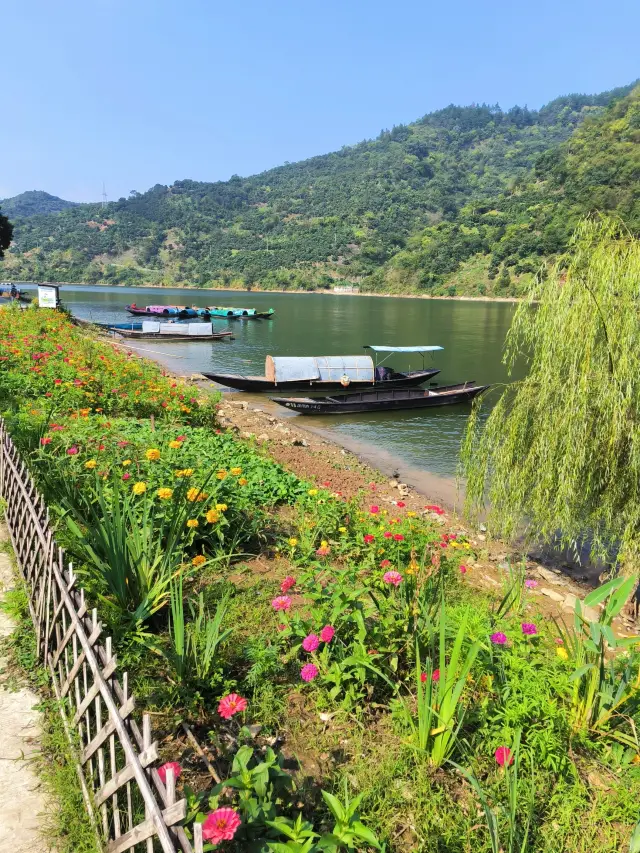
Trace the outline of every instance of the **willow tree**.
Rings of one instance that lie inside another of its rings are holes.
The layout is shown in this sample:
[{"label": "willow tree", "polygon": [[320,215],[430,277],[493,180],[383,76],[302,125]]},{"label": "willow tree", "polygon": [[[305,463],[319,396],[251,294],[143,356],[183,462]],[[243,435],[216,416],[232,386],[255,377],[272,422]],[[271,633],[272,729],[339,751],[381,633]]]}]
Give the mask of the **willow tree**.
[{"label": "willow tree", "polygon": [[632,566],[640,553],[640,245],[619,222],[598,216],[579,222],[566,256],[560,259],[544,280],[540,278],[517,309],[507,338],[504,359],[510,370],[519,357],[529,362],[527,378],[508,385],[485,420],[482,404],[474,409],[463,444],[461,469],[467,480],[467,507],[473,514],[486,504],[491,532],[510,538],[526,533],[541,542],[560,542],[565,548],[588,539],[593,557],[615,553],[619,562]]}]

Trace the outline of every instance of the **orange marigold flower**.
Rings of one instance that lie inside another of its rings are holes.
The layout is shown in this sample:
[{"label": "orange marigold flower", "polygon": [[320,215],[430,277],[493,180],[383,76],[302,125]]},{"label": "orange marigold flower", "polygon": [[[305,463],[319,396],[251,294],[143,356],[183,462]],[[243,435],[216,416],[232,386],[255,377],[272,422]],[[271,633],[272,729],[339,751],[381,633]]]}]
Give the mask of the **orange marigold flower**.
[{"label": "orange marigold flower", "polygon": [[230,469],[230,473],[234,476],[238,476],[242,474],[242,468],[238,467],[233,467]]},{"label": "orange marigold flower", "polygon": [[140,495],[147,491],[147,486],[145,482],[138,482],[133,485],[132,491],[136,495]]},{"label": "orange marigold flower", "polygon": [[159,450],[155,448],[149,448],[145,454],[146,458],[150,461],[155,461],[159,460],[161,455]]},{"label": "orange marigold flower", "polygon": [[190,519],[186,522],[186,526],[189,528],[196,529],[199,525],[199,523],[197,519]]},{"label": "orange marigold flower", "polygon": [[242,478],[239,478],[238,482],[240,486],[244,486],[247,485],[248,481],[246,478],[240,477]]},{"label": "orange marigold flower", "polygon": [[217,472],[216,476],[218,480],[225,480],[228,475],[227,471],[223,469]]},{"label": "orange marigold flower", "polygon": [[206,561],[206,557],[203,555],[198,555],[192,559],[192,565],[196,567],[202,566]]},{"label": "orange marigold flower", "polygon": [[90,460],[86,462],[84,467],[88,469],[94,469],[97,465],[97,464],[96,460]]},{"label": "orange marigold flower", "polygon": [[166,500],[170,499],[173,495],[173,490],[169,488],[165,487],[161,487],[156,492],[157,496],[161,499]]},{"label": "orange marigold flower", "polygon": [[212,509],[206,513],[206,521],[212,524],[216,523],[219,519],[219,514],[216,510]]},{"label": "orange marigold flower", "polygon": [[172,449],[179,449],[183,446],[181,442],[176,440],[173,440],[169,442],[169,447]]}]

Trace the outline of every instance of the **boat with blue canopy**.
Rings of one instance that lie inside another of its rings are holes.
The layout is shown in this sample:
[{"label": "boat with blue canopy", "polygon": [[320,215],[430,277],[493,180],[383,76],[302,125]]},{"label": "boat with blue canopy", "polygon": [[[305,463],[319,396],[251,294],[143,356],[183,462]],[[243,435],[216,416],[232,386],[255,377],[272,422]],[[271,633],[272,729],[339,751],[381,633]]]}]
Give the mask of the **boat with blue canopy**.
[{"label": "boat with blue canopy", "polygon": [[[246,391],[271,392],[275,390],[316,390],[320,392],[358,388],[373,388],[382,385],[386,388],[412,387],[420,385],[439,373],[439,369],[428,369],[424,365],[422,370],[400,372],[374,361],[370,355],[341,356],[315,356],[297,357],[268,355],[265,360],[265,376],[251,376],[232,374],[202,373],[205,377],[224,386]],[[381,352],[410,352],[425,353],[443,349],[442,347],[386,348],[369,346],[365,348]]]}]

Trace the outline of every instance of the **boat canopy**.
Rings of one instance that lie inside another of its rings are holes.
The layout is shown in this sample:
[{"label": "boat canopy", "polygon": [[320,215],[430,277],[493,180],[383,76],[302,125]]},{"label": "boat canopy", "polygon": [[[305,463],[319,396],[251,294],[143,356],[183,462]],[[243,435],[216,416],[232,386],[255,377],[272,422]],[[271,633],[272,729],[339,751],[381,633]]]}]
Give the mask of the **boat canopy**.
[{"label": "boat canopy", "polygon": [[387,352],[410,353],[423,353],[425,352],[440,351],[444,348],[440,346],[420,346],[398,347],[382,346],[370,345],[366,345],[362,348],[374,350],[376,352]]},{"label": "boat canopy", "polygon": [[372,358],[368,356],[351,356],[295,357],[282,357],[266,356],[265,375],[269,381],[276,382],[307,380],[339,382],[345,375],[353,382],[374,382],[374,366]]}]

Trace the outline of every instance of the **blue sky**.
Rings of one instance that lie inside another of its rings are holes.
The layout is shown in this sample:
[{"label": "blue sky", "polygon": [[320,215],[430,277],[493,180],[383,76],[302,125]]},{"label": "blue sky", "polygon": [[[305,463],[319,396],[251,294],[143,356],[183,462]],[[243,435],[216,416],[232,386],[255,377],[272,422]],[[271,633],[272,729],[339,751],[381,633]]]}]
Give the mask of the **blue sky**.
[{"label": "blue sky", "polygon": [[535,0],[452,0],[448,2],[360,0],[269,0],[222,3],[212,0],[22,0],[2,5],[0,51],[2,112],[0,138],[0,198],[39,188],[71,200],[99,200],[104,180],[109,200],[177,179],[224,180],[234,174],[246,175],[376,136],[381,129],[411,120],[450,103],[498,102],[505,108],[517,103],[535,108],[563,93],[603,91],[640,77],[640,3],[636,0]]}]

